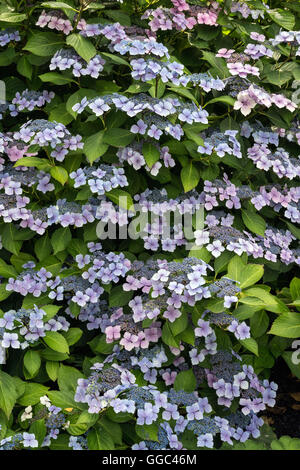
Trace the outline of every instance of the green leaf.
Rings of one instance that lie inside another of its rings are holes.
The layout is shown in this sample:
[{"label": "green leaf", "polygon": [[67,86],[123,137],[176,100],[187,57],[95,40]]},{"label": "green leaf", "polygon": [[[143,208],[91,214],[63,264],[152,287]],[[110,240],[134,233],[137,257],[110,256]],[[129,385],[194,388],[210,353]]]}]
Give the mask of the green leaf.
[{"label": "green leaf", "polygon": [[270,17],[273,21],[282,27],[287,30],[291,30],[294,28],[295,22],[295,16],[290,12],[286,10],[280,9],[276,9],[270,10],[266,10],[266,12]]},{"label": "green leaf", "polygon": [[62,353],[69,353],[69,347],[67,342],[65,338],[60,333],[53,331],[48,331],[43,339],[46,344],[52,349],[55,351]]},{"label": "green leaf", "polygon": [[197,145],[202,146],[204,142],[203,140],[198,134],[195,130],[191,129],[191,126],[187,125],[186,124],[183,128],[185,133],[188,138],[189,139],[196,143]]},{"label": "green leaf", "polygon": [[51,165],[50,165],[48,160],[37,157],[22,157],[13,165],[16,167],[20,166],[31,167],[35,167],[39,169],[40,170],[44,170],[51,169]]},{"label": "green leaf", "polygon": [[120,207],[126,210],[130,210],[134,211],[134,203],[130,194],[120,189],[117,188],[105,193],[108,198]]},{"label": "green leaf", "polygon": [[114,147],[124,147],[131,143],[135,138],[135,135],[130,132],[130,130],[119,128],[113,128],[109,129],[104,133],[103,142]]},{"label": "green leaf", "polygon": [[91,164],[96,160],[103,155],[104,155],[108,148],[108,144],[105,144],[103,140],[104,134],[104,130],[90,136],[85,140],[84,147],[84,152],[88,160]]},{"label": "green leaf", "polygon": [[230,261],[228,265],[228,277],[239,282],[239,287],[243,289],[252,285],[259,281],[262,277],[264,273],[264,269],[262,265],[254,264],[245,264],[239,256],[234,256]]},{"label": "green leaf", "polygon": [[56,167],[52,167],[50,172],[52,177],[56,180],[63,185],[67,182],[68,178],[68,173],[64,168],[59,166],[54,166]]},{"label": "green leaf", "polygon": [[295,277],[294,277],[291,282],[290,285],[290,290],[291,296],[293,300],[300,299],[300,279]]},{"label": "green leaf", "polygon": [[50,72],[39,75],[39,77],[42,82],[49,82],[55,85],[63,85],[72,83],[76,83],[77,82],[73,79],[65,76],[56,72]]},{"label": "green leaf", "polygon": [[51,238],[51,244],[53,248],[54,252],[54,254],[58,253],[66,249],[68,245],[72,238],[72,235],[70,230],[69,227],[63,227],[58,229],[53,233],[53,234]]},{"label": "green leaf", "polygon": [[52,109],[51,110],[49,116],[49,121],[55,121],[63,124],[66,126],[73,121],[73,117],[66,109],[66,105],[65,103],[61,103]]},{"label": "green leaf", "polygon": [[26,44],[23,49],[33,53],[38,56],[47,57],[53,56],[57,50],[61,48],[64,44],[60,36],[54,33],[50,32],[42,32],[40,33],[36,33],[30,38]]},{"label": "green leaf", "polygon": [[79,55],[87,62],[88,62],[96,55],[97,51],[91,41],[79,34],[73,33],[75,34],[70,34],[67,38],[66,43],[74,48]]},{"label": "green leaf", "polygon": [[226,271],[227,266],[232,257],[233,256],[231,252],[224,251],[219,257],[215,259],[214,266],[215,271],[216,275],[222,272]]},{"label": "green leaf", "polygon": [[45,368],[46,366],[46,371],[49,377],[52,381],[56,381],[58,376],[59,366],[59,362],[51,361],[46,361]]},{"label": "green leaf", "polygon": [[10,47],[9,46],[6,50],[0,53],[0,66],[6,66],[11,65],[16,57],[16,52],[14,48]]},{"label": "green leaf", "polygon": [[47,395],[51,401],[52,404],[56,406],[65,409],[63,408],[85,409],[83,404],[75,402],[74,399],[74,392],[72,391],[48,391]]},{"label": "green leaf", "polygon": [[284,313],[280,315],[274,322],[269,332],[271,334],[288,338],[300,338],[300,312],[290,312],[288,313]]},{"label": "green leaf", "polygon": [[224,95],[226,96],[220,96],[216,98],[209,100],[207,103],[206,102],[204,107],[208,106],[207,105],[219,102],[232,106],[234,105],[235,101],[235,99],[230,96]]},{"label": "green leaf", "polygon": [[205,51],[202,51],[203,55],[203,59],[209,62],[211,66],[215,69],[215,71],[219,74],[220,78],[225,78],[230,76],[230,73],[226,65],[226,61],[222,58],[216,57],[214,53]]},{"label": "green leaf", "polygon": [[83,374],[80,371],[73,367],[67,366],[60,364],[59,370],[58,373],[58,384],[61,391],[70,391],[74,392],[76,391],[78,379],[84,378]]},{"label": "green leaf", "polygon": [[44,419],[40,419],[32,423],[29,429],[29,432],[35,435],[35,437],[38,441],[40,448],[45,438],[47,431],[47,430]]},{"label": "green leaf", "polygon": [[29,350],[25,353],[24,358],[24,365],[31,378],[38,374],[41,364],[41,359],[38,351],[33,350]]},{"label": "green leaf", "polygon": [[125,26],[131,26],[131,21],[130,16],[123,11],[117,10],[109,10],[105,9],[105,15],[106,15],[114,20],[114,22],[117,22]]},{"label": "green leaf", "polygon": [[0,408],[5,414],[7,418],[9,418],[17,398],[17,394],[13,378],[8,374],[0,370]]},{"label": "green leaf", "polygon": [[113,440],[116,444],[122,445],[122,428],[119,424],[108,419],[107,415],[102,415],[100,423],[101,423],[101,427],[103,427],[111,436]]},{"label": "green leaf", "polygon": [[266,229],[266,223],[264,219],[259,215],[253,211],[246,210],[242,210],[242,218],[244,223],[248,229],[257,234],[263,237]]},{"label": "green leaf", "polygon": [[21,56],[17,63],[17,71],[23,76],[29,79],[29,80],[32,78],[33,68],[32,66],[25,55],[23,56]]},{"label": "green leaf", "polygon": [[143,155],[148,166],[151,169],[154,164],[158,161],[160,157],[160,153],[157,147],[151,143],[147,142],[146,141],[143,145],[142,150]]},{"label": "green leaf", "polygon": [[69,446],[69,442],[70,436],[67,434],[59,434],[55,440],[53,439],[51,440],[50,449],[51,450],[58,451],[63,450],[67,450],[71,451],[72,450]]},{"label": "green leaf", "polygon": [[267,73],[264,81],[276,85],[281,86],[293,78],[292,74],[289,72],[287,72],[278,70],[276,71],[272,71]]},{"label": "green leaf", "polygon": [[0,287],[0,301],[2,301],[9,297],[12,293],[11,291],[7,291],[6,289],[6,285],[8,284],[1,284]]},{"label": "green leaf", "polygon": [[22,245],[22,241],[16,241],[15,238],[16,233],[18,232],[15,226],[11,223],[9,224],[5,224],[5,226],[1,235],[2,237],[2,243],[4,248],[8,251],[16,255],[18,255],[21,249]]},{"label": "green leaf", "polygon": [[182,168],[181,173],[181,179],[184,189],[185,192],[191,191],[193,189],[197,186],[200,179],[200,176],[198,170],[193,165],[191,161],[190,163]]},{"label": "green leaf", "polygon": [[112,407],[109,407],[107,411],[105,416],[109,418],[112,421],[118,423],[124,423],[132,420],[133,416],[130,414],[125,412],[115,413]]},{"label": "green leaf", "polygon": [[113,349],[113,343],[106,343],[106,335],[105,337],[104,333],[93,338],[93,340],[88,343],[92,350],[95,354],[111,354],[111,353]]},{"label": "green leaf", "polygon": [[274,450],[281,450],[279,451],[288,450],[300,450],[300,439],[287,436],[283,436],[276,440],[272,441],[271,445],[271,449]]},{"label": "green leaf", "polygon": [[115,64],[119,65],[123,65],[130,66],[128,62],[124,59],[116,55],[109,53],[105,52],[101,52],[101,55],[109,59],[109,61],[113,62]]},{"label": "green leaf", "polygon": [[20,405],[25,406],[25,407],[30,405],[32,406],[40,402],[40,398],[47,393],[49,389],[50,388],[37,383],[25,383],[25,391],[23,395],[17,399],[17,401]]},{"label": "green leaf", "polygon": [[16,23],[20,23],[24,21],[27,17],[26,14],[17,13],[6,11],[0,13],[0,22]]},{"label": "green leaf", "polygon": [[64,336],[67,341],[68,345],[71,346],[77,343],[80,339],[83,333],[83,331],[79,328],[69,328],[69,330],[68,331],[64,333]]},{"label": "green leaf", "polygon": [[258,345],[254,338],[247,338],[243,340],[239,340],[240,344],[248,350],[255,354],[256,356],[260,355],[258,353]]},{"label": "green leaf", "polygon": [[299,379],[300,379],[300,351],[298,350],[294,351],[285,351],[281,354],[283,359],[284,359],[291,371],[293,375]]},{"label": "green leaf", "polygon": [[162,338],[163,342],[169,346],[177,348],[179,348],[180,342],[174,336],[171,330],[170,325],[167,321],[163,326],[162,331]]},{"label": "green leaf", "polygon": [[48,2],[44,2],[40,5],[43,7],[51,8],[56,9],[64,9],[62,8],[69,10],[77,11],[77,10],[68,4],[64,2],[55,1],[52,1]]},{"label": "green leaf", "polygon": [[180,317],[175,320],[174,322],[169,324],[170,330],[171,330],[173,335],[176,336],[186,330],[188,323],[188,317],[186,313],[184,312],[183,312]]},{"label": "green leaf", "polygon": [[190,89],[178,87],[169,87],[168,90],[169,91],[173,92],[181,96],[183,96],[191,100],[197,104],[198,106],[198,103],[196,99],[193,95],[191,91],[188,90]]},{"label": "green leaf", "polygon": [[143,426],[139,425],[136,424],[135,429],[136,434],[143,440],[159,441],[158,440],[158,425],[159,424],[153,423],[149,425],[144,424]]},{"label": "green leaf", "polygon": [[174,390],[178,391],[182,390],[188,392],[193,392],[196,388],[197,384],[195,376],[192,370],[190,369],[191,370],[182,371],[178,373],[175,379],[174,386]]},{"label": "green leaf", "polygon": [[269,311],[276,313],[287,313],[290,311],[285,304],[279,299],[268,292],[264,289],[259,286],[253,287],[248,289],[244,292],[247,297],[242,297],[240,300],[241,303],[251,303],[248,299],[252,297],[259,299],[261,307]]},{"label": "green leaf", "polygon": [[43,304],[42,309],[46,314],[45,318],[44,316],[44,321],[48,321],[56,315],[61,308],[61,306],[59,306],[50,304],[48,305],[44,305]]},{"label": "green leaf", "polygon": [[264,311],[256,311],[251,317],[250,322],[251,334],[254,338],[258,338],[265,334],[268,328],[269,324],[269,318],[268,314]]},{"label": "green leaf", "polygon": [[5,278],[9,278],[11,277],[16,278],[18,274],[14,267],[10,265],[6,264],[6,263],[4,260],[0,259],[0,276],[1,276]]},{"label": "green leaf", "polygon": [[108,432],[101,426],[101,427],[93,429],[88,433],[87,441],[89,450],[114,450],[115,446],[112,438]]},{"label": "green leaf", "polygon": [[72,435],[80,435],[84,433],[96,423],[98,419],[98,414],[89,413],[87,410],[84,410],[78,417],[75,423],[72,419],[72,421],[68,429],[68,432]]},{"label": "green leaf", "polygon": [[50,255],[52,250],[49,237],[47,233],[41,237],[36,240],[34,247],[34,251],[39,260],[40,261],[41,261],[46,258]]},{"label": "green leaf", "polygon": [[121,307],[127,305],[132,298],[134,294],[130,291],[124,291],[122,286],[117,286],[112,289],[109,295],[109,307]]}]

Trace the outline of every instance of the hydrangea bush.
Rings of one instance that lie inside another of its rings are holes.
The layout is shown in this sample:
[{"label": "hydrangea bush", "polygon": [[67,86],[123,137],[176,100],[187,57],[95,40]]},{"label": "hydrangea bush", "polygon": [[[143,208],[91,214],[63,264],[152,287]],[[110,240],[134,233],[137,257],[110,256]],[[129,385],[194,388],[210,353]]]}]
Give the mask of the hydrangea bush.
[{"label": "hydrangea bush", "polygon": [[[275,406],[277,386],[269,377],[277,359],[282,356],[294,374],[300,378],[299,362],[293,349],[300,332],[300,279],[296,277],[300,262],[299,161],[300,132],[298,110],[300,95],[300,7],[298,1],[247,1],[149,0],[92,2],[88,0],[49,1],[0,0],[1,129],[0,136],[0,225],[1,247],[0,274],[0,448],[4,450],[29,448],[63,450],[257,448],[254,439],[260,438],[264,409]],[[270,448],[286,448],[295,445],[284,438]]]}]

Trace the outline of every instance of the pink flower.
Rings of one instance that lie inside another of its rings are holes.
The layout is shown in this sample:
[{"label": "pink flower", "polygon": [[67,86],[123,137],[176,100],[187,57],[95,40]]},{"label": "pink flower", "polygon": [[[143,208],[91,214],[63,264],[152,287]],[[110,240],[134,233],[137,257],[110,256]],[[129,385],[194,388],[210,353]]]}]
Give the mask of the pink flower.
[{"label": "pink flower", "polygon": [[219,48],[217,55],[216,53],[216,57],[229,58],[230,58],[233,53],[235,52],[234,49],[229,49],[229,50],[225,48],[221,48],[220,50]]},{"label": "pink flower", "polygon": [[265,36],[262,34],[260,34],[256,32],[251,32],[250,37],[250,38],[259,42],[264,42],[265,40]]},{"label": "pink flower", "polygon": [[14,147],[8,147],[6,148],[6,152],[10,160],[10,161],[15,162],[23,157],[26,151],[26,148],[20,149],[17,148],[17,146],[12,146]]},{"label": "pink flower", "polygon": [[250,114],[253,107],[254,108],[256,104],[256,102],[249,96],[248,91],[243,91],[238,94],[237,99],[237,100],[234,104],[234,109],[236,110],[240,110],[243,115],[245,116]]},{"label": "pink flower", "polygon": [[163,380],[164,380],[166,385],[173,385],[175,381],[176,375],[177,377],[177,372],[173,371],[174,372],[166,372],[163,374],[162,375]]},{"label": "pink flower", "polygon": [[121,337],[120,332],[121,329],[119,325],[115,325],[117,326],[110,326],[105,329],[106,338],[106,342],[109,343],[113,342],[117,340]]},{"label": "pink flower", "polygon": [[138,337],[128,332],[125,332],[124,337],[121,339],[120,344],[120,345],[124,346],[125,350],[130,351],[137,345]]},{"label": "pink flower", "polygon": [[175,320],[181,316],[181,312],[173,307],[174,306],[168,306],[167,310],[163,313],[163,317],[168,319],[169,321],[173,323]]}]

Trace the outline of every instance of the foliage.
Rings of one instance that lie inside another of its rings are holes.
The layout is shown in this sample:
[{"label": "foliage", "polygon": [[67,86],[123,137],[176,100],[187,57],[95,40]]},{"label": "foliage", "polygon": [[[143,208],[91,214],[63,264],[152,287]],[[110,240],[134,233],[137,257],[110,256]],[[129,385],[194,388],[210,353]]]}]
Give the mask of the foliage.
[{"label": "foliage", "polygon": [[0,267],[0,448],[7,449],[40,448],[89,450],[182,448],[299,449],[299,441],[286,436],[264,440],[260,412],[275,404],[277,386],[269,378],[277,359],[282,356],[295,376],[300,377],[299,360],[295,361],[294,340],[300,336],[300,280],[296,273],[300,261],[299,238],[299,152],[300,136],[298,116],[300,68],[300,9],[297,1],[244,1],[150,0],[93,2],[80,0],[50,1],[0,0],[0,43],[1,89],[7,93],[0,107],[0,217],[1,254]]}]

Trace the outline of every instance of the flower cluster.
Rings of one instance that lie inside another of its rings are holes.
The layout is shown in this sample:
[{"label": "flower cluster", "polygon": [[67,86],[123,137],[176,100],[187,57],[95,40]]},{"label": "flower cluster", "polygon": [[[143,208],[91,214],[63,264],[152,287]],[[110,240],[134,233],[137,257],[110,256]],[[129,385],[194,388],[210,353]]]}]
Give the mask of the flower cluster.
[{"label": "flower cluster", "polygon": [[271,45],[276,46],[283,43],[287,43],[289,46],[294,47],[292,46],[297,47],[296,56],[300,56],[300,31],[280,31],[280,33],[276,35],[274,39],[271,39]]},{"label": "flower cluster", "polygon": [[285,108],[292,112],[297,108],[297,105],[292,101],[281,94],[270,94],[260,87],[256,85],[251,84],[245,91],[241,91],[237,96],[237,99],[234,105],[234,109],[239,110],[245,116],[249,115],[254,107],[258,104],[264,106],[268,108],[274,105],[280,109]]},{"label": "flower cluster", "polygon": [[51,70],[58,70],[62,71],[70,69],[72,70],[72,74],[76,77],[87,76],[87,75],[97,79],[103,69],[105,61],[99,54],[95,55],[88,63],[77,54],[73,51],[69,49],[62,49],[57,51],[51,60],[49,68]]},{"label": "flower cluster", "polygon": [[175,29],[180,31],[188,29],[189,30],[198,24],[200,25],[217,26],[219,7],[218,3],[214,2],[207,8],[204,1],[202,5],[190,5],[185,1],[174,1],[173,2],[174,7],[169,9],[161,7],[154,9],[156,10],[148,9],[142,16],[143,19],[150,19],[149,24],[151,31],[156,32],[160,30],[165,31]]},{"label": "flower cluster", "polygon": [[298,64],[300,40],[295,7],[286,3],[284,10],[255,1],[176,0],[148,2],[149,8],[127,2],[109,2],[106,9],[89,0],[76,4],[36,1],[15,3],[15,10],[1,12],[0,65],[6,67],[0,91],[6,86],[6,98],[1,100],[0,165],[0,379],[2,394],[10,401],[1,403],[0,450],[22,450],[28,448],[96,450],[103,447],[139,450],[169,450],[240,447],[249,439],[258,438],[266,409],[275,405],[277,385],[271,381],[272,365],[289,345],[296,315],[298,285],[297,268],[300,264],[299,233],[299,171]]},{"label": "flower cluster", "polygon": [[253,9],[248,6],[247,3],[239,1],[235,1],[231,3],[230,10],[232,13],[236,13],[236,12],[240,13],[242,17],[247,19],[250,15],[252,19],[264,18],[264,14],[265,10],[269,8],[264,2],[261,2],[261,6],[264,8],[258,9]]},{"label": "flower cluster", "polygon": [[25,432],[21,433],[17,433],[12,436],[9,436],[5,438],[0,441],[0,450],[22,450],[28,448],[37,448],[38,446],[38,442],[35,435],[36,434]]},{"label": "flower cluster", "polygon": [[18,349],[25,349],[46,335],[47,331],[67,331],[70,325],[64,316],[53,316],[49,315],[41,308],[34,306],[34,308],[30,309],[11,310],[4,313],[3,317],[0,318],[0,329],[1,347],[5,350],[9,348]]},{"label": "flower cluster", "polygon": [[20,111],[32,111],[36,108],[42,108],[46,103],[50,103],[55,96],[54,92],[48,92],[46,89],[42,92],[31,91],[27,89],[20,93],[18,91],[12,101],[11,105],[9,105],[9,109],[10,113],[13,117],[17,116]]},{"label": "flower cluster", "polygon": [[19,130],[13,133],[13,138],[17,141],[21,141],[31,146],[36,145],[40,147],[50,147],[51,151],[50,155],[58,161],[63,161],[66,155],[71,151],[84,148],[83,147],[82,137],[79,135],[73,136],[64,125],[56,122],[55,121],[51,122],[47,120],[39,119],[35,120],[31,120],[22,125]]},{"label": "flower cluster", "polygon": [[101,165],[97,167],[92,167],[81,169],[81,168],[75,171],[70,174],[70,178],[74,180],[74,187],[77,188],[88,184],[92,193],[96,193],[98,195],[102,195],[109,191],[118,187],[124,187],[128,185],[128,182],[124,173],[124,169],[107,165]]},{"label": "flower cluster", "polygon": [[19,32],[19,31],[11,29],[0,30],[0,46],[3,47],[10,43],[11,42],[16,41],[14,42],[19,42],[21,39]]},{"label": "flower cluster", "polygon": [[242,158],[241,147],[239,142],[236,138],[238,131],[232,130],[227,130],[223,133],[217,132],[210,132],[203,136],[204,140],[204,144],[201,146],[199,146],[197,151],[202,154],[211,155],[214,151],[219,157],[223,157],[226,154],[235,156],[238,158]]},{"label": "flower cluster", "polygon": [[133,142],[131,145],[118,150],[117,155],[121,163],[126,162],[130,165],[136,170],[138,170],[143,167],[148,171],[149,171],[151,175],[156,176],[159,172],[163,165],[167,168],[175,166],[175,162],[171,155],[167,146],[160,147],[157,145],[155,145],[159,153],[159,161],[154,162],[150,168],[147,164],[143,154],[143,146],[146,141],[141,141],[139,142]]},{"label": "flower cluster", "polygon": [[[136,417],[137,426],[157,424],[158,435],[155,442],[146,436],[145,440],[133,445],[132,449],[184,449],[181,441],[185,436],[186,432],[191,431],[195,436],[198,447],[213,447],[215,435],[219,435],[221,440],[233,446],[233,440],[244,442],[251,436],[258,437],[263,420],[257,417],[257,413],[269,406],[274,406],[277,387],[273,382],[260,382],[251,366],[242,366],[240,357],[232,351],[215,351],[212,342],[206,341],[207,348],[206,352],[210,358],[210,367],[192,366],[193,374],[197,381],[207,380],[208,386],[215,391],[217,403],[229,408],[233,402],[237,402],[238,410],[221,416],[212,413],[213,409],[207,398],[197,392],[188,392],[182,389],[174,388],[174,380],[187,370],[188,365],[176,358],[173,362],[171,370],[161,370],[161,379],[157,371],[168,359],[163,348],[153,347],[144,352],[137,352],[137,356],[126,356],[126,352],[119,349],[101,363],[94,363],[90,376],[86,379],[79,379],[75,397],[76,402],[88,404],[90,413],[100,413],[111,407],[115,413],[125,412]],[[207,338],[213,331],[208,321],[203,323],[199,336]],[[140,386],[135,382],[139,369],[143,372],[146,385]],[[167,389],[161,393],[159,386],[154,384],[164,379]],[[193,349],[190,354],[193,362]]]},{"label": "flower cluster", "polygon": [[42,28],[47,27],[50,29],[55,30],[62,32],[66,35],[71,34],[69,33],[74,29],[69,19],[65,17],[63,13],[57,10],[49,11],[47,12],[43,10],[36,24]]}]

